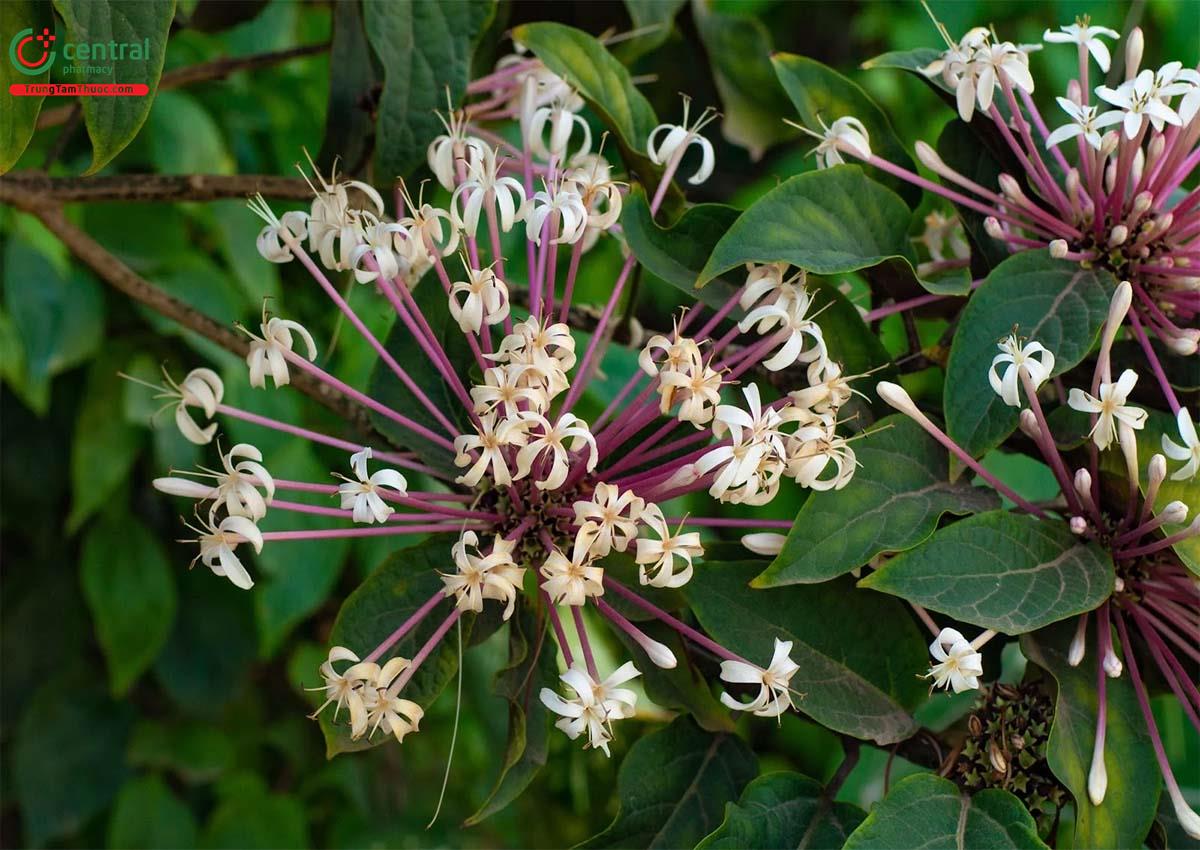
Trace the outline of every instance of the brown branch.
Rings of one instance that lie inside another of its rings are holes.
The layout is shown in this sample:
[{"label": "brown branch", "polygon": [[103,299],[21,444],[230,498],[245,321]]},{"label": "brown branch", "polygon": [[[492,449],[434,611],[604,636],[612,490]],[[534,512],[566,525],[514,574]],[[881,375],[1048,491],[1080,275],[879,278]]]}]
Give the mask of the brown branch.
[{"label": "brown branch", "polygon": [[[82,230],[66,219],[60,206],[31,194],[18,195],[10,191],[4,199],[16,208],[36,216],[73,254],[113,288],[197,333],[236,355],[245,356],[249,350],[249,339],[243,334],[210,318],[141,277]],[[327,385],[316,380],[306,373],[292,374],[292,384],[365,434],[373,432],[367,410]]]},{"label": "brown branch", "polygon": [[[236,71],[254,69],[324,52],[329,49],[330,43],[325,42],[283,50],[240,57],[224,57],[211,61],[172,70],[161,75],[156,91],[162,91],[196,83],[224,78]],[[35,126],[39,129],[60,125],[67,121],[76,105],[68,105],[42,111]]]},{"label": "brown branch", "polygon": [[60,203],[115,201],[167,202],[186,201],[207,201],[232,198],[245,198],[257,192],[271,198],[290,200],[312,200],[312,190],[304,179],[269,175],[121,175],[83,178],[67,177],[50,177],[41,172],[26,171],[0,176],[0,202],[21,206],[20,199],[36,195],[39,201]]}]

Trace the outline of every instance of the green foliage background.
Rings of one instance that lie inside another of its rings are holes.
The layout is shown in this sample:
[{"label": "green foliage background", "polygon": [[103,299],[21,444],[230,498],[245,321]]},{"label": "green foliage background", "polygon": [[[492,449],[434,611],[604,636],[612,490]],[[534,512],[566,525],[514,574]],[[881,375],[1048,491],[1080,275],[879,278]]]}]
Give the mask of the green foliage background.
[{"label": "green foliage background", "polygon": [[[149,427],[155,403],[116,372],[153,379],[161,362],[178,372],[206,360],[225,374],[232,404],[247,395],[241,361],[107,289],[31,217],[0,209],[3,292],[0,327],[4,590],[0,599],[0,829],[4,846],[567,846],[607,827],[618,805],[617,769],[630,745],[662,725],[652,714],[623,726],[610,761],[554,735],[549,766],[515,804],[468,830],[460,825],[485,801],[503,754],[507,706],[491,686],[507,655],[502,637],[474,650],[464,672],[462,724],[442,815],[430,828],[449,747],[455,705],[447,692],[405,744],[326,761],[309,696],[338,605],[389,554],[386,539],[270,548],[256,564],[263,581],[247,594],[201,570],[187,571],[192,549],[172,542],[180,530],[174,504],[150,489],[151,478],[200,459],[171,426]],[[679,90],[703,105],[721,104],[734,135],[773,144],[793,111],[780,91],[752,84],[770,47],[815,58],[854,77],[886,109],[901,139],[934,139],[948,115],[920,83],[900,73],[857,72],[857,63],[883,52],[939,43],[919,3],[811,3],[717,0],[709,5],[685,5],[666,40],[643,35],[617,47],[664,121],[677,116]],[[134,141],[102,169],[101,174],[292,174],[303,148],[379,179],[389,171],[369,167],[373,128],[346,98],[370,71],[351,50],[331,59],[326,53],[159,94]],[[299,269],[265,264],[253,250],[258,224],[240,201],[173,204],[112,203],[70,206],[69,217],[140,274],[223,323],[254,320],[264,295],[323,339],[335,338],[331,371],[362,387],[373,361],[368,348],[343,329]],[[179,5],[164,62],[167,71],[210,60],[323,42],[347,4],[195,1]],[[1097,22],[1120,29],[1128,3],[1016,2],[934,2],[952,33],[990,22],[1015,42],[1038,41],[1042,31],[1088,10]],[[782,720],[739,725],[763,771],[786,768],[825,782],[842,760],[837,736],[793,714]],[[519,22],[556,19],[596,34],[654,20],[663,3],[504,2],[480,43],[481,68],[506,49],[501,33]],[[782,179],[812,168],[807,143],[791,140],[753,161],[744,148],[720,141],[716,174],[691,198],[745,205]],[[1162,0],[1145,5],[1148,54],[1165,59],[1194,54],[1200,3]],[[82,126],[39,130],[16,169],[40,168],[53,151],[51,175],[79,175],[92,166],[93,152]],[[294,477],[321,480],[341,459],[258,432],[245,432]],[[865,807],[882,796],[887,750],[867,747],[838,799]],[[1176,708],[1163,707],[1170,754],[1194,798],[1198,750]],[[250,407],[290,421],[329,423],[328,414],[294,393],[258,393]],[[678,299],[676,290],[653,280],[640,289],[635,311],[653,328]],[[621,260],[615,250],[590,255],[580,299],[596,301]],[[1074,65],[1071,50],[1044,54],[1056,90]],[[1035,490],[1041,479],[1009,464],[1003,474]],[[885,323],[884,342],[895,352],[904,348],[900,327]],[[918,716],[929,724],[954,701],[942,697]],[[893,784],[917,769],[898,759],[889,772]],[[921,329],[933,341],[946,325],[931,319]],[[790,519],[801,505],[776,503],[771,510]],[[376,331],[386,331],[387,316],[366,310]],[[367,290],[353,289],[355,307],[367,308]],[[378,53],[393,47],[378,35],[370,40]]]}]

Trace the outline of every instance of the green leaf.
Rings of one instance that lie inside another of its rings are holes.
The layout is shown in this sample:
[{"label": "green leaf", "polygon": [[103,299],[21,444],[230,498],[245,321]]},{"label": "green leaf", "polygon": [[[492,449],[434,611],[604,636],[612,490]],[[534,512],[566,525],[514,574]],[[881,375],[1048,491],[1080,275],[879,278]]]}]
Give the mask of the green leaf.
[{"label": "green leaf", "polygon": [[[969,124],[955,120],[947,123],[937,141],[937,153],[949,167],[978,184],[987,187],[998,187],[998,175],[1005,170],[987,146],[981,143]],[[984,225],[985,215],[956,203],[954,207],[963,225],[964,231],[971,246],[971,277],[984,278],[994,268],[1010,256],[1005,244],[987,234]],[[957,191],[962,187],[952,187]]]},{"label": "green leaf", "polygon": [[709,63],[720,98],[723,115],[721,125],[722,133],[727,140],[747,150],[753,161],[760,160],[767,148],[798,135],[797,131],[780,120],[790,106],[787,95],[776,78],[770,61],[773,47],[770,33],[761,21],[751,16],[722,14],[703,1],[692,5],[694,20],[709,59]]},{"label": "green leaf", "polygon": [[471,59],[479,36],[484,32],[496,9],[493,0],[464,0],[447,4],[436,0],[406,0],[402,2],[364,2],[366,35],[384,70],[384,83],[377,110],[379,172],[389,180],[397,176],[408,176],[424,162],[428,142],[442,131],[434,110],[445,110],[447,86],[454,104],[463,98],[469,76]]},{"label": "green leaf", "polygon": [[61,270],[46,256],[22,238],[9,238],[5,249],[3,278],[5,307],[22,344],[25,370],[22,397],[34,412],[43,415],[49,408],[49,379],[87,360],[98,348],[103,338],[105,306],[102,289],[89,274],[70,268]]},{"label": "green leaf", "polygon": [[773,587],[790,584],[822,582],[861,566],[882,552],[897,552],[912,548],[933,533],[944,513],[963,515],[999,508],[999,498],[992,490],[970,486],[966,482],[950,483],[947,451],[906,415],[896,414],[878,422],[873,431],[854,444],[860,467],[844,489],[812,494],[801,509],[780,554],[753,583],[755,587]]},{"label": "green leaf", "polygon": [[[472,432],[464,405],[423,350],[405,324],[397,321],[384,342],[386,348],[422,392],[463,433]],[[436,335],[453,369],[467,387],[473,385],[468,373],[474,360],[465,336],[451,317],[445,292],[435,283],[418,287],[413,294],[415,302]],[[450,439],[444,428],[381,358],[376,363],[370,382],[369,394],[375,399],[432,431]],[[457,475],[462,472],[453,464],[453,454],[443,447],[376,413],[372,413],[372,421],[375,427],[396,445],[410,449],[424,462],[437,470]]]},{"label": "green leaf", "polygon": [[151,94],[144,97],[85,97],[80,99],[85,122],[93,147],[93,160],[86,173],[92,174],[104,167],[134,139],[150,112],[163,66],[169,29],[174,16],[175,0],[54,0],[54,6],[66,23],[68,39],[75,42],[128,44],[124,57],[94,64],[81,61],[85,71],[72,77],[73,82],[84,84],[119,83],[142,83],[148,85]]},{"label": "green leaf", "polygon": [[1095,627],[1096,618],[1091,618],[1086,654],[1080,666],[1069,665],[1066,652],[1074,633],[1074,623],[1062,623],[1021,638],[1021,647],[1028,659],[1049,672],[1059,684],[1054,716],[1047,748],[1047,760],[1053,773],[1075,797],[1075,846],[1079,848],[1114,848],[1139,847],[1151,826],[1162,782],[1151,741],[1128,675],[1106,681],[1107,720],[1105,746],[1108,786],[1103,805],[1093,807],[1087,794],[1087,780],[1091,765],[1097,718],[1097,661]]},{"label": "green leaf", "polygon": [[178,799],[160,778],[150,775],[130,780],[120,790],[108,826],[108,846],[132,850],[156,850],[160,848],[191,848],[196,846],[197,827],[190,809]]},{"label": "green leaf", "polygon": [[1060,375],[1079,363],[1095,343],[1107,312],[1115,281],[1109,272],[1099,269],[1082,269],[1078,264],[1050,258],[1045,250],[1018,253],[996,267],[967,303],[956,330],[947,365],[944,398],[948,435],[974,457],[998,445],[1017,427],[1018,409],[1005,405],[989,384],[986,374],[997,351],[997,342],[1017,328],[1020,336],[1037,340],[1056,355],[1053,375]]},{"label": "green leaf", "polygon": [[508,665],[497,673],[495,691],[508,701],[508,736],[500,774],[487,798],[476,813],[464,823],[472,827],[507,806],[525,790],[547,761],[551,718],[538,696],[542,687],[555,687],[558,674],[555,642],[547,637],[546,621],[536,617],[522,596],[515,614],[510,618],[508,640],[509,652]]},{"label": "green leaf", "polygon": [[922,283],[915,274],[916,257],[908,236],[911,212],[899,195],[867,177],[860,166],[843,165],[794,176],[769,192],[747,209],[717,244],[699,278],[698,285],[704,285],[717,276],[747,262],[786,262],[820,275],[841,274],[886,264],[888,273],[935,291],[960,291],[962,280],[947,286]]},{"label": "green leaf", "polygon": [[860,67],[865,70],[886,69],[898,69],[910,72],[938,87],[944,88],[940,76],[927,77],[921,70],[941,56],[941,51],[934,48],[923,47],[905,51],[896,51],[886,53],[863,62]]},{"label": "green leaf", "polygon": [[129,352],[122,348],[110,352],[96,361],[88,373],[88,381],[76,420],[71,455],[72,508],[66,524],[67,531],[72,534],[94,513],[108,503],[116,490],[127,481],[143,442],[141,430],[113,414],[113,399],[118,398],[125,388],[117,372]]},{"label": "green leaf", "polygon": [[[77,833],[88,820],[108,806],[129,773],[122,758],[134,708],[126,703],[113,703],[105,694],[71,672],[44,680],[25,705],[13,744],[11,767],[15,794],[21,812],[26,846],[39,847],[50,839]],[[68,745],[52,731],[79,730]]]},{"label": "green leaf", "polygon": [[1015,796],[1001,789],[988,789],[970,796],[963,793],[949,780],[928,774],[919,774],[907,778],[895,786],[885,799],[876,805],[866,819],[850,836],[844,850],[871,850],[901,847],[920,847],[929,850],[1019,850],[1041,850],[1047,846],[1038,837],[1034,819]]},{"label": "green leaf", "polygon": [[644,268],[678,289],[712,307],[721,307],[735,292],[734,286],[720,280],[703,289],[696,288],[697,279],[714,247],[740,215],[740,210],[721,204],[709,203],[690,206],[670,227],[660,227],[650,214],[645,192],[640,185],[634,185],[624,200],[621,215],[621,225],[630,248]]},{"label": "green leaf", "polygon": [[196,784],[210,782],[233,765],[236,754],[232,740],[219,729],[210,725],[192,722],[165,723],[152,720],[141,720],[135,728],[129,746],[127,756],[131,765],[175,771],[186,783]]},{"label": "green leaf", "polygon": [[367,164],[374,144],[374,120],[368,105],[371,101],[373,89],[381,83],[381,74],[369,45],[362,3],[336,3],[332,9],[332,35],[330,53],[330,82],[324,134],[317,161],[326,171],[339,157],[346,165],[344,170],[351,174],[360,173]]},{"label": "green leaf", "polygon": [[557,23],[539,22],[526,24],[513,28],[512,37],[532,51],[550,70],[572,84],[614,134],[622,160],[631,173],[636,174],[643,186],[656,186],[662,168],[653,164],[645,153],[648,136],[659,122],[649,102],[634,85],[627,69],[597,40],[583,31]]},{"label": "green leaf", "polygon": [[[443,587],[438,571],[452,569],[451,548],[456,538],[449,535],[438,535],[414,546],[399,550],[372,573],[342,604],[328,641],[330,646],[345,646],[364,658],[423,604]],[[404,689],[403,696],[427,710],[455,674],[458,666],[457,641],[449,632],[423,663]],[[345,752],[367,749],[394,739],[383,734],[352,741],[345,713],[335,725],[331,708],[319,715],[329,757]],[[397,655],[411,659],[449,614],[452,606],[441,604],[434,608],[421,623],[387,652],[379,663]],[[462,620],[464,646],[470,633],[471,620],[468,614]]]},{"label": "green leaf", "polygon": [[115,696],[121,696],[153,662],[169,637],[176,610],[176,591],[167,557],[157,538],[136,519],[122,512],[108,515],[90,529],[84,540],[80,566],[82,586],[96,625],[97,635],[107,662],[110,686]]},{"label": "green leaf", "polygon": [[740,850],[744,848],[811,848],[818,850],[841,848],[850,834],[867,816],[857,805],[829,800],[821,784],[799,773],[781,771],[762,775],[746,786],[738,802],[729,804],[722,825],[697,846],[697,850]]},{"label": "green leaf", "polygon": [[[748,584],[761,570],[761,561],[722,563],[708,560],[683,590],[701,624],[715,640],[752,662],[765,664],[770,658],[775,638],[794,642],[791,657],[801,668],[791,680],[791,689],[805,695],[794,699],[797,709],[835,731],[888,744],[907,738],[918,728],[907,710],[922,699],[926,690],[912,672],[926,667],[926,650],[923,637],[901,604],[878,594],[855,591],[852,580],[837,580],[818,585],[798,585],[764,591],[751,589]],[[881,645],[890,648],[886,654],[879,652]]]},{"label": "green leaf", "polygon": [[[816,60],[788,53],[778,53],[770,58],[776,75],[799,115],[800,124],[819,133],[823,122],[827,125],[844,116],[852,116],[862,121],[868,132],[873,154],[915,173],[915,165],[892,128],[891,122],[880,108],[858,84]],[[919,187],[888,174],[872,169],[872,176],[904,198],[911,208],[920,202],[922,193]]]},{"label": "green leaf", "polygon": [[215,810],[205,827],[200,846],[212,850],[227,848],[234,850],[275,850],[279,848],[304,848],[309,846],[308,832],[304,809],[294,797],[281,794],[272,794],[260,789],[243,788],[241,793],[229,793]]},{"label": "green leaf", "polygon": [[221,130],[212,114],[195,98],[180,91],[164,91],[157,98],[149,118],[149,138],[152,163],[158,171],[168,174],[185,174],[200,173],[231,174],[236,172],[236,163],[227,146]]},{"label": "green leaf", "polygon": [[[0,174],[5,173],[17,163],[33,135],[44,96],[15,96],[9,93],[9,87],[15,84],[46,83],[51,66],[48,62],[42,74],[28,75],[20,71],[8,57],[0,57],[0,84],[5,100],[4,120],[0,122]],[[40,34],[43,28],[55,29],[51,3],[31,0],[6,0],[0,7],[0,32],[4,37],[13,39],[13,51],[19,33],[28,28],[33,35]],[[39,44],[35,41],[25,45],[26,57],[29,61],[35,61],[40,52]]]},{"label": "green leaf", "polygon": [[963,621],[1009,634],[1020,634],[1095,608],[1113,592],[1115,569],[1108,551],[1096,542],[1083,543],[1063,522],[1001,511],[993,511],[966,518],[939,531],[920,546],[903,553],[860,582],[860,586],[892,594]]},{"label": "green leaf", "polygon": [[[874,381],[894,378],[896,374],[891,357],[878,338],[866,325],[856,306],[829,281],[808,280],[807,286],[812,296],[811,313],[822,331],[828,356],[833,361],[842,364],[844,375],[861,375],[874,372]],[[845,414],[852,416],[859,399],[853,399],[844,409]],[[874,390],[863,387],[869,397],[874,398]]]},{"label": "green leaf", "polygon": [[624,5],[632,22],[632,30],[644,32],[623,42],[617,46],[614,52],[624,63],[629,63],[664,43],[671,34],[673,21],[687,0],[624,0]]},{"label": "green leaf", "polygon": [[664,728],[642,738],[633,744],[619,770],[617,782],[619,805],[616,817],[607,829],[578,846],[585,848],[669,848],[692,847],[718,825],[725,805],[736,798],[746,784],[757,772],[757,760],[747,745],[734,735],[705,733],[688,716],[681,716]]}]

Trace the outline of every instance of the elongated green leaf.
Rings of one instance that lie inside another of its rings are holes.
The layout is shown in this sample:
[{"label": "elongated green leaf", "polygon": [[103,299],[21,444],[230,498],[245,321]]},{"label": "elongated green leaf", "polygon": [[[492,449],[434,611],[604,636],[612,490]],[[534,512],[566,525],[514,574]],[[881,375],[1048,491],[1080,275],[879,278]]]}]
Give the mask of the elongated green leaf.
[{"label": "elongated green leaf", "polygon": [[[751,589],[748,584],[761,569],[761,562],[706,562],[684,590],[704,629],[718,642],[755,663],[768,663],[775,638],[793,642],[791,657],[801,668],[791,680],[791,688],[805,696],[795,700],[798,710],[836,731],[886,744],[909,737],[917,728],[907,709],[918,703],[926,691],[912,672],[925,666],[924,638],[900,604],[877,594],[854,591],[852,580],[837,580],[819,585],[798,585],[766,591]],[[889,648],[886,657],[878,649],[885,644]]]},{"label": "elongated green leaf", "polygon": [[920,546],[903,553],[861,581],[859,585],[899,596],[906,600],[971,623],[1010,634],[1024,633],[1096,607],[1113,592],[1114,567],[1107,550],[1095,542],[1083,543],[1061,522],[994,510],[965,519],[939,531]]},{"label": "elongated green leaf", "polygon": [[185,782],[192,784],[211,782],[234,763],[236,753],[232,739],[215,726],[195,722],[175,723],[170,724],[144,719],[134,729],[127,753],[129,764],[172,771]]},{"label": "elongated green leaf", "polygon": [[381,81],[381,74],[369,45],[362,3],[336,3],[332,8],[332,35],[330,51],[330,84],[324,134],[317,163],[327,171],[340,156],[347,173],[359,173],[370,157],[374,141],[374,119],[368,107],[372,91]]},{"label": "elongated green leaf", "polygon": [[1017,427],[1018,409],[1006,405],[990,387],[986,372],[998,351],[997,342],[1016,328],[1021,336],[1035,339],[1055,354],[1054,375],[1061,374],[1079,363],[1094,344],[1106,315],[1115,280],[1106,270],[1081,268],[1078,264],[1050,258],[1046,251],[1028,251],[1014,256],[998,265],[967,303],[954,336],[947,367],[944,398],[948,435],[970,454],[978,456],[1000,444]]},{"label": "elongated green leaf", "polygon": [[384,84],[378,107],[378,156],[380,173],[390,180],[397,176],[406,177],[423,162],[428,143],[442,130],[434,110],[445,110],[448,86],[452,103],[457,104],[464,95],[476,42],[495,13],[494,0],[462,0],[448,4],[431,0],[404,0],[400,2],[367,2],[363,4],[366,36],[384,69]]},{"label": "elongated green leaf", "polygon": [[665,42],[671,34],[674,19],[687,0],[624,0],[624,4],[632,22],[632,29],[641,34],[620,43],[613,52],[625,63],[629,63]]},{"label": "elongated green leaf", "polygon": [[88,382],[75,425],[71,454],[72,508],[66,524],[68,531],[74,532],[91,516],[111,499],[115,491],[126,482],[143,443],[143,433],[119,416],[113,416],[112,399],[124,390],[123,381],[117,373],[130,352],[124,346],[115,346],[94,362],[88,373]]},{"label": "elongated green leaf", "polygon": [[930,80],[932,85],[945,88],[940,76],[928,77],[921,71],[940,56],[940,51],[934,48],[925,47],[904,51],[889,52],[863,62],[861,66],[864,70],[887,69],[898,69],[910,72],[924,79]]},{"label": "elongated green leaf", "polygon": [[150,112],[165,58],[167,39],[175,8],[175,0],[54,0],[55,7],[66,23],[68,39],[75,42],[127,45],[120,57],[106,61],[79,61],[85,70],[72,76],[72,82],[87,84],[118,83],[147,84],[150,92],[148,96],[86,97],[80,99],[85,122],[93,147],[93,160],[86,174],[94,173],[110,162],[134,139]]},{"label": "elongated green leaf", "polygon": [[754,587],[772,587],[789,584],[822,582],[861,566],[882,552],[908,550],[932,534],[944,513],[962,515],[999,508],[999,498],[993,491],[950,481],[947,451],[907,416],[896,414],[878,422],[873,432],[854,444],[860,467],[845,489],[812,494],[803,506],[780,554],[754,582]]},{"label": "elongated green leaf", "polygon": [[[985,187],[998,188],[998,174],[1006,170],[987,145],[981,144],[969,125],[960,121],[949,121],[937,141],[937,152],[946,164],[965,177]],[[987,235],[984,225],[985,215],[956,203],[955,207],[971,247],[971,274],[973,278],[982,278],[1009,256],[1006,244]]]},{"label": "elongated green leaf", "polygon": [[133,850],[150,850],[195,847],[197,827],[190,809],[178,799],[160,778],[150,775],[131,780],[120,789],[108,827],[108,846]]},{"label": "elongated green leaf", "polygon": [[1066,653],[1074,632],[1073,624],[1059,624],[1022,637],[1020,646],[1029,660],[1051,673],[1059,687],[1046,754],[1051,770],[1075,797],[1075,848],[1123,848],[1140,846],[1152,823],[1162,783],[1146,725],[1139,708],[1128,675],[1106,681],[1107,720],[1105,746],[1108,786],[1103,804],[1094,807],[1088,796],[1087,787],[1094,746],[1097,717],[1097,664],[1095,620],[1090,621],[1086,656],[1079,666],[1070,666]]},{"label": "elongated green leaf", "polygon": [[[439,534],[415,546],[399,550],[372,573],[343,603],[329,638],[329,645],[347,647],[364,658],[444,586],[437,572],[449,570],[452,565],[450,550],[455,537]],[[458,667],[457,643],[452,633],[448,633],[423,663],[403,691],[403,696],[427,709],[451,679]],[[392,739],[382,734],[351,741],[348,720],[343,714],[335,725],[332,710],[321,713],[320,722],[329,756],[376,746]],[[442,623],[453,608],[444,601],[381,658],[380,663],[396,655],[411,659]],[[462,617],[464,645],[470,633],[471,616]]]},{"label": "elongated green leaf", "polygon": [[521,794],[546,763],[552,717],[539,699],[541,687],[555,687],[557,677],[556,644],[547,634],[547,625],[544,619],[540,622],[523,597],[518,600],[518,609],[509,622],[509,664],[497,674],[495,690],[508,701],[508,737],[500,774],[490,794],[478,811],[466,821],[467,827],[476,824],[504,808]]},{"label": "elongated green leaf", "polygon": [[692,847],[719,824],[725,804],[735,799],[757,770],[756,758],[744,742],[732,734],[712,734],[702,731],[688,716],[681,716],[666,727],[637,741],[631,748],[618,773],[617,790],[620,802],[616,818],[607,829],[580,845],[585,848],[671,848]]},{"label": "elongated green leaf", "polygon": [[915,272],[916,258],[908,236],[911,213],[904,201],[891,190],[868,178],[860,166],[843,165],[792,177],[762,197],[743,213],[714,249],[697,282],[702,286],[717,276],[746,262],[785,262],[821,275],[839,274],[886,265],[888,273],[936,291],[961,292],[965,280],[946,285],[920,282]]},{"label": "elongated green leaf", "polygon": [[[0,57],[0,88],[5,99],[4,120],[0,121],[0,175],[12,168],[16,163],[32,138],[44,96],[16,96],[9,93],[9,86],[47,82],[52,62],[45,63],[42,73],[30,75],[24,73],[7,57]],[[43,51],[36,38],[45,29],[55,30],[51,3],[32,0],[9,0],[0,5],[0,33],[4,38],[13,40],[10,50],[15,52],[21,45],[23,39],[18,37],[26,28],[30,30],[28,36],[36,39],[23,45],[22,54],[26,61],[37,63]]]},{"label": "elongated green leaf", "polygon": [[689,207],[676,222],[668,227],[660,227],[651,216],[643,187],[635,185],[622,204],[621,225],[631,250],[646,269],[687,294],[711,306],[723,305],[733,293],[734,286],[719,280],[702,289],[696,288],[697,279],[714,247],[740,215],[740,210],[721,204],[700,204]]},{"label": "elongated green leaf", "polygon": [[[872,153],[911,171],[916,172],[915,166],[882,110],[857,83],[815,60],[789,53],[776,53],[771,59],[776,75],[799,115],[799,123],[816,132],[821,132],[822,122],[827,126],[840,117],[851,116],[860,120],[868,132]],[[913,208],[919,203],[922,194],[919,187],[888,174],[872,169],[872,176],[896,192]]]},{"label": "elongated green leaf", "polygon": [[278,848],[303,848],[309,846],[305,809],[296,798],[289,795],[268,793],[264,790],[247,788],[241,793],[228,793],[213,813],[203,831],[201,846],[213,850],[220,848],[242,848],[246,850],[274,850]]},{"label": "elongated green leaf", "polygon": [[645,152],[649,134],[659,122],[650,104],[634,85],[627,69],[597,40],[583,31],[557,23],[539,22],[514,27],[513,38],[530,49],[549,69],[571,83],[614,134],[621,157],[628,169],[637,176],[644,186],[656,186],[662,169],[652,163]]},{"label": "elongated green leaf", "polygon": [[1046,846],[1038,836],[1034,820],[1015,796],[1004,790],[988,789],[971,796],[964,795],[950,780],[927,774],[917,774],[897,784],[883,801],[876,805],[866,819],[850,836],[845,845],[846,850],[878,850],[901,847],[919,847],[935,850],[1040,850]]},{"label": "elongated green leaf", "polygon": [[169,637],[176,609],[176,591],[167,557],[157,538],[132,516],[108,515],[89,530],[84,542],[80,568],[82,586],[96,624],[97,635],[108,665],[110,686],[115,695],[122,695],[153,662]]},{"label": "elongated green leaf", "polygon": [[724,823],[697,846],[697,850],[741,850],[745,848],[812,848],[816,850],[831,850],[842,847],[848,836],[866,816],[862,810],[850,803],[836,803],[826,797],[821,783],[800,774],[791,772],[775,772],[758,777],[746,787],[737,803],[727,806]]}]

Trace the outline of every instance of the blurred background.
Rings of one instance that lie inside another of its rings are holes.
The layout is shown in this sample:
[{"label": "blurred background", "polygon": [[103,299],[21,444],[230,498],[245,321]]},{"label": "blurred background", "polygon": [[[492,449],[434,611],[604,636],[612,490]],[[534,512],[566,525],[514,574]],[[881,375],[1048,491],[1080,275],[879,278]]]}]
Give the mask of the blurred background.
[{"label": "blurred background", "polygon": [[[549,766],[518,802],[472,829],[460,827],[488,794],[505,746],[506,704],[490,687],[507,654],[502,634],[473,652],[464,667],[462,721],[446,799],[431,828],[453,727],[454,695],[444,694],[406,743],[326,761],[318,725],[305,718],[339,602],[389,553],[387,538],[268,548],[256,563],[257,587],[245,594],[203,569],[186,570],[195,548],[171,542],[181,535],[177,504],[151,490],[151,478],[201,462],[202,452],[182,439],[147,391],[116,376],[119,371],[153,381],[163,363],[176,374],[206,364],[226,375],[227,400],[236,406],[249,398],[243,362],[105,286],[31,216],[0,208],[3,285],[0,332],[3,577],[0,595],[0,842],[3,846],[414,847],[557,847],[575,843],[601,830],[614,815],[616,770],[640,726],[623,726],[610,761],[554,735]],[[941,45],[937,32],[917,2],[715,2],[683,6],[669,36],[649,50],[634,37],[612,47],[631,67],[662,120],[678,120],[680,91],[728,116],[713,178],[689,197],[745,205],[783,178],[812,167],[808,144],[785,134],[791,107],[759,63],[771,48],[809,55],[855,78],[882,104],[905,143],[934,138],[950,114],[918,80],[895,71],[858,71],[859,63],[882,52]],[[325,162],[341,152],[347,168],[385,188],[392,181],[371,166],[370,102],[338,100],[346,68],[320,53],[160,92],[139,136],[102,174],[294,174],[306,148]],[[220,322],[256,325],[263,298],[328,343],[329,370],[362,387],[373,363],[370,351],[338,321],[299,268],[264,263],[253,248],[259,224],[240,200],[171,204],[119,202],[69,205],[68,217],[139,274]],[[328,42],[339,8],[327,2],[181,2],[165,53],[167,72],[209,61]],[[991,23],[1004,38],[1025,43],[1087,11],[1096,23],[1122,30],[1129,2],[931,3],[952,34]],[[559,20],[595,34],[628,32],[634,24],[623,2],[559,2],[503,2],[477,56],[481,74],[511,48],[503,32],[524,21]],[[742,723],[766,769],[791,768],[825,780],[842,758],[837,737],[793,714],[780,723]],[[1161,0],[1137,6],[1146,35],[1147,64],[1197,60],[1200,2]],[[79,176],[91,161],[91,146],[78,121],[41,128],[15,169]],[[253,440],[291,478],[322,479],[345,459],[230,422],[229,438]],[[246,406],[283,420],[336,427],[326,412],[295,392],[258,393]],[[865,806],[880,796],[888,753],[868,748],[840,796]],[[631,309],[648,327],[661,327],[679,293],[646,278]],[[588,256],[580,299],[599,302],[621,259],[611,243]],[[1195,787],[1200,754],[1176,711],[1163,714],[1172,758]],[[1036,57],[1040,101],[1062,91],[1075,52],[1061,48]],[[114,634],[103,613],[114,604],[138,611],[137,633]],[[364,288],[351,288],[352,302],[381,333],[389,321]],[[995,458],[1007,475],[1036,490],[1039,472]],[[908,345],[901,328],[884,323],[884,341],[898,354]],[[935,342],[946,324],[933,318],[920,324],[922,340]],[[940,696],[924,718],[933,725],[951,700]],[[771,513],[790,518],[799,502],[780,499]],[[914,768],[897,759],[889,771],[892,782]],[[662,715],[649,709],[639,722],[650,728]]]}]

